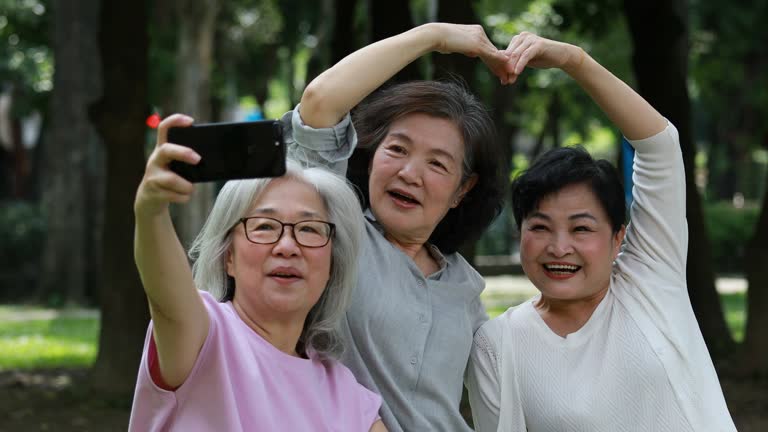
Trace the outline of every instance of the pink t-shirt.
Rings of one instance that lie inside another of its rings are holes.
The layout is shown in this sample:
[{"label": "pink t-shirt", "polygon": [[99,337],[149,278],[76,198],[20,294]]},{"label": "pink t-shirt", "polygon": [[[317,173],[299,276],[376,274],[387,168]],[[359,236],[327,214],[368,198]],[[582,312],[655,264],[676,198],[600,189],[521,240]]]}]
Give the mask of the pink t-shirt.
[{"label": "pink t-shirt", "polygon": [[138,432],[165,431],[249,431],[368,431],[377,419],[381,401],[379,396],[360,385],[348,369],[337,361],[322,362],[316,358],[304,359],[285,354],[266,341],[243,322],[233,308],[231,302],[219,303],[207,292],[200,292],[210,316],[210,330],[188,379],[175,392],[162,389],[151,379],[148,362],[148,352],[152,330],[151,322],[147,334],[131,414],[129,430]]}]

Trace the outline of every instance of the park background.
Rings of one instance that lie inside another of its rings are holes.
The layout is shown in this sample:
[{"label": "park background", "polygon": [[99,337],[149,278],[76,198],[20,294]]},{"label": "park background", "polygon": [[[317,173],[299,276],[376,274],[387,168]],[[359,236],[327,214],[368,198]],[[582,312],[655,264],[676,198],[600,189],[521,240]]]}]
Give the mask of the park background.
[{"label": "park background", "polygon": [[[0,431],[125,430],[149,312],[133,260],[133,197],[154,139],[153,121],[176,111],[190,114],[199,122],[277,118],[299,100],[304,86],[317,74],[357,48],[428,21],[480,23],[497,46],[505,47],[512,35],[523,30],[578,44],[637,90],[678,127],[686,168],[690,240],[687,273],[689,294],[703,334],[718,369],[731,411],[740,431],[768,431],[768,103],[768,0],[741,2],[718,0],[173,0],[136,1],[78,0],[0,0]],[[582,144],[594,155],[612,160],[622,169],[627,156],[619,134],[574,83],[559,71],[528,71],[514,86],[501,86],[477,59],[432,53],[403,70],[395,80],[459,77],[490,107],[512,178],[540,153],[555,146]],[[483,237],[461,249],[487,278],[489,288],[483,298],[493,316],[535,293],[516,265],[516,227],[506,209]],[[172,209],[182,241],[189,243],[205,218],[218,185],[199,186],[193,203]],[[366,168],[352,164],[351,176]]]}]

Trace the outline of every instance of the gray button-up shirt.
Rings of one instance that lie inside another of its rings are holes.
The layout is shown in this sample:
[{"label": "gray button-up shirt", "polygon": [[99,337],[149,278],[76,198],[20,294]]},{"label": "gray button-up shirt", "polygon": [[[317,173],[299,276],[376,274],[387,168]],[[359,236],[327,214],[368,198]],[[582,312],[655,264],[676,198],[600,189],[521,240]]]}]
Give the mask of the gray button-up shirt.
[{"label": "gray button-up shirt", "polygon": [[[435,246],[427,245],[440,267],[438,271],[425,277],[412,259],[385,239],[383,232],[370,211],[366,211],[365,235],[358,267],[358,281],[343,327],[346,351],[342,360],[352,371],[361,384],[381,395],[383,402],[380,414],[389,431],[470,431],[459,411],[464,376],[474,333],[487,317],[479,296],[484,287],[484,279],[457,253],[443,256]],[[324,165],[341,174],[345,173],[347,160],[357,143],[356,133],[348,115],[334,128],[314,129],[302,124],[297,108],[283,117],[285,136],[290,158],[311,166]]]}]

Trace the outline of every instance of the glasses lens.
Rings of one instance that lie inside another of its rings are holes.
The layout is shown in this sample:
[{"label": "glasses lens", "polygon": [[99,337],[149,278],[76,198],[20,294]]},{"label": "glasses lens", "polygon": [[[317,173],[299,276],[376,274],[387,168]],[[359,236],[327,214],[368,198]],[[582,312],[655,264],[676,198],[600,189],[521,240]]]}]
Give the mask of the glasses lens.
[{"label": "glasses lens", "polygon": [[267,244],[276,242],[279,239],[282,229],[281,223],[279,221],[267,218],[248,218],[245,225],[247,238],[253,242]]},{"label": "glasses lens", "polygon": [[299,244],[309,247],[317,247],[324,246],[329,240],[331,228],[327,223],[319,221],[306,221],[297,223],[294,227],[293,233],[296,240]]}]

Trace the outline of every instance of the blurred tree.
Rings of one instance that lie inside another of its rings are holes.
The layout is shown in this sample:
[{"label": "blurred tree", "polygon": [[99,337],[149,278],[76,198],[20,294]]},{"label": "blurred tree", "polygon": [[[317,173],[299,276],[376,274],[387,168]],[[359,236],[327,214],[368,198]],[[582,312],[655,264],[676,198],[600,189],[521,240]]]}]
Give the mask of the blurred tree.
[{"label": "blurred tree", "polygon": [[0,198],[29,199],[36,199],[38,183],[37,154],[30,151],[37,145],[38,137],[30,142],[22,131],[22,119],[45,112],[53,82],[53,67],[48,28],[50,24],[49,1],[45,0],[30,1],[0,0]]},{"label": "blurred tree", "polygon": [[[174,110],[192,116],[198,123],[211,122],[211,73],[213,66],[213,50],[215,26],[220,7],[218,0],[176,0],[174,4],[178,34],[178,46],[176,60]],[[213,203],[215,191],[215,183],[197,183],[191,198],[185,205],[173,206],[176,230],[183,245],[188,248],[202,227]]]},{"label": "blurred tree", "polygon": [[[461,55],[445,55],[438,53],[432,53],[432,60],[435,79],[443,79],[449,77],[459,77],[471,88],[475,87],[475,79],[477,68],[482,67],[482,63],[475,58],[471,58]],[[480,23],[473,7],[472,2],[464,1],[439,0],[437,6],[437,21],[461,24],[478,24]]]},{"label": "blurred tree", "polygon": [[[735,193],[741,193],[749,200],[760,199],[755,193],[758,189],[750,186],[758,182],[753,167],[753,152],[761,146],[760,142],[768,133],[768,125],[764,120],[768,115],[768,75],[766,69],[768,62],[768,46],[754,41],[767,40],[768,32],[762,22],[768,17],[768,1],[762,0],[747,3],[739,2],[732,3],[725,7],[720,3],[695,0],[690,2],[694,28],[692,35],[692,62],[691,75],[695,79],[693,89],[698,97],[700,109],[706,125],[700,137],[708,146],[708,189],[710,200],[732,200]],[[745,29],[749,29],[749,37],[745,37]]]},{"label": "blurred tree", "polygon": [[278,51],[281,45],[280,34],[284,27],[283,14],[273,0],[241,0],[234,2],[227,2],[223,4],[217,24],[214,55],[216,59],[214,81],[216,85],[213,97],[219,99],[224,106],[237,105],[239,96],[252,95],[263,114],[269,95],[269,83],[279,70]]},{"label": "blurred tree", "polygon": [[358,7],[358,0],[335,0],[335,15],[332,39],[331,42],[331,59],[330,66],[336,63],[360,47],[355,43],[356,38],[351,36],[355,34],[355,13]]},{"label": "blurred tree", "polygon": [[[748,169],[755,150],[768,150],[768,84],[768,46],[755,42],[768,40],[768,30],[763,24],[768,15],[768,0],[759,0],[748,4],[736,2],[723,9],[718,3],[692,1],[700,29],[695,39],[697,66],[694,71],[702,105],[711,121],[710,154],[710,174],[715,177],[714,186],[716,197],[730,200],[735,192],[743,192],[747,197],[751,195],[746,185],[749,180],[758,181],[756,174]],[[744,268],[748,284],[747,299],[747,317],[741,373],[768,376],[768,345],[764,342],[768,329],[768,273],[765,269],[768,259],[768,176],[764,176],[762,203],[758,219],[746,249]],[[749,31],[749,37],[745,37],[745,31]],[[712,153],[720,154],[719,159]]]},{"label": "blurred tree", "polygon": [[[409,0],[368,0],[368,20],[370,24],[371,33],[370,38],[370,43],[384,39],[406,31],[414,27]],[[404,68],[390,80],[394,82],[402,82],[411,80],[424,79],[424,74],[420,71],[419,62],[414,62]]]},{"label": "blurred tree", "polygon": [[674,124],[679,132],[686,174],[687,214],[689,233],[689,242],[687,268],[687,281],[690,298],[708,348],[714,357],[728,354],[733,346],[733,340],[724,320],[719,296],[715,288],[709,239],[705,228],[700,197],[695,183],[694,166],[695,151],[691,125],[691,110],[687,87],[688,49],[687,0],[663,0],[651,1],[625,0],[624,5],[634,46],[633,62],[640,94]]},{"label": "blurred tree", "polygon": [[90,116],[105,144],[107,172],[104,235],[104,279],[100,296],[101,324],[98,355],[92,370],[91,380],[92,388],[108,394],[126,396],[132,393],[149,317],[148,306],[133,259],[133,236],[134,226],[133,197],[143,174],[146,131],[144,123],[148,102],[148,8],[144,2],[115,2],[102,0],[95,9],[99,11],[99,50],[103,88],[102,98],[88,108]]},{"label": "blurred tree", "polygon": [[52,44],[56,63],[53,92],[50,101],[48,126],[41,166],[41,202],[46,215],[47,232],[42,254],[39,296],[55,303],[65,302],[84,303],[87,277],[93,265],[88,252],[94,249],[89,242],[89,233],[98,229],[92,217],[93,210],[86,205],[99,200],[88,200],[88,193],[101,192],[100,188],[92,188],[88,174],[92,152],[97,138],[87,114],[87,106],[100,95],[96,38],[98,21],[97,0],[77,0],[76,4],[54,0],[52,4],[54,20]]}]

